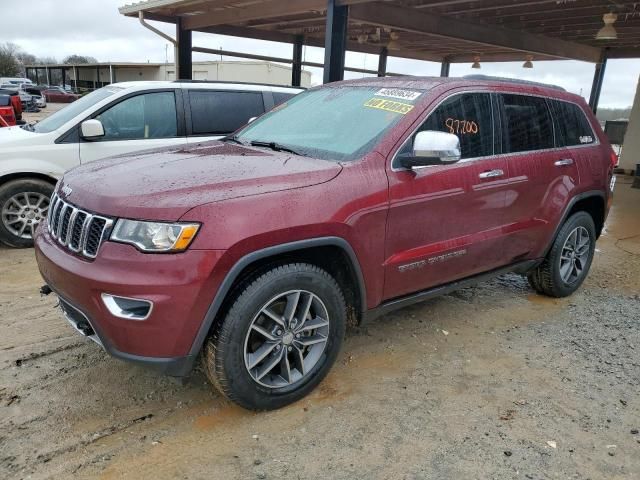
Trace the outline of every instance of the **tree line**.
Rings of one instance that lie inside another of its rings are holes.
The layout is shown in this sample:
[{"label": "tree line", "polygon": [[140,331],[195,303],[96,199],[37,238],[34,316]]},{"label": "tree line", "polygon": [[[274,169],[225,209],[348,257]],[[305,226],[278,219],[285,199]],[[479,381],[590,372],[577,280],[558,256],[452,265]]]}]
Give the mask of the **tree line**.
[{"label": "tree line", "polygon": [[[24,76],[26,65],[40,65],[55,64],[59,63],[55,57],[38,57],[30,53],[23,51],[18,45],[8,42],[0,45],[0,77],[7,77]],[[97,61],[94,57],[78,55],[69,55],[63,59],[61,63],[73,65],[96,63]]]}]

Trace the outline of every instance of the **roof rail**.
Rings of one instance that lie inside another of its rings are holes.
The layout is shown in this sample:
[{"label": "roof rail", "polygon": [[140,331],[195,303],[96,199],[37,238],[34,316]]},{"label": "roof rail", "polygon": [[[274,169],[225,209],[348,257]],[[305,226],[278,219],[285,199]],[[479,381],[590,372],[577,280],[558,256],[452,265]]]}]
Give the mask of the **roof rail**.
[{"label": "roof rail", "polygon": [[284,88],[303,90],[306,90],[306,87],[297,87],[285,85],[251,82],[228,81],[216,80],[189,80],[186,79],[182,80],[174,80],[173,83],[182,83],[205,84],[226,84],[243,85],[262,86]]},{"label": "roof rail", "polygon": [[462,78],[476,80],[494,81],[498,81],[508,83],[521,84],[537,86],[543,87],[550,88],[562,91],[567,91],[563,87],[551,84],[546,84],[544,83],[525,80],[511,78],[491,76],[487,75],[475,74],[465,76]]}]

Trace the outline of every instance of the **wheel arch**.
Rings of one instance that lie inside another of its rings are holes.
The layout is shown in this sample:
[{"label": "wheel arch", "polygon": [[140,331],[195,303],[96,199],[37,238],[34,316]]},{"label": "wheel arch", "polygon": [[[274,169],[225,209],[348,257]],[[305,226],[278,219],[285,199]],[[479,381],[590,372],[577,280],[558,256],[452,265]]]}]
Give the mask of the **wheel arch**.
[{"label": "wheel arch", "polygon": [[45,181],[52,184],[53,187],[57,183],[58,179],[52,175],[47,174],[38,172],[13,172],[15,173],[10,173],[0,176],[0,186],[14,180],[29,179],[36,179]]},{"label": "wheel arch", "polygon": [[575,213],[579,211],[585,211],[591,215],[596,226],[596,239],[600,236],[604,225],[606,210],[606,204],[604,192],[597,190],[580,193],[573,197],[566,206],[560,220],[556,226],[553,234],[542,256],[546,256],[552,247],[555,240],[560,230],[568,218]]},{"label": "wheel arch", "polygon": [[301,262],[312,263],[324,269],[334,277],[343,290],[348,308],[348,320],[354,323],[359,323],[366,308],[366,289],[359,261],[351,245],[344,238],[332,236],[301,240],[269,247],[252,252],[239,259],[228,272],[219,287],[207,311],[190,350],[190,354],[197,355],[216,320],[219,313],[227,307],[226,303],[236,287],[256,273],[281,263]]}]

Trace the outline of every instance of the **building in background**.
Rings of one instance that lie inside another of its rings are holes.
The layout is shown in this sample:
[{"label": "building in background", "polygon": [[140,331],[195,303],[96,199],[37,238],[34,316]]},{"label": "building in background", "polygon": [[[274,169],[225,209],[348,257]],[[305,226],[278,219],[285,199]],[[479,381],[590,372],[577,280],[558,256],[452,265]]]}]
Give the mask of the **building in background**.
[{"label": "building in background", "polygon": [[[171,63],[143,63],[110,62],[93,64],[73,65],[56,64],[52,65],[26,65],[26,74],[34,83],[54,85],[69,85],[74,89],[80,90],[100,88],[110,83],[143,80],[159,81],[164,80],[175,80],[175,66]],[[241,82],[281,85],[287,86],[291,84],[292,70],[290,66],[264,61],[203,61],[193,63],[193,80]],[[311,87],[311,72],[302,70],[301,87]]]}]

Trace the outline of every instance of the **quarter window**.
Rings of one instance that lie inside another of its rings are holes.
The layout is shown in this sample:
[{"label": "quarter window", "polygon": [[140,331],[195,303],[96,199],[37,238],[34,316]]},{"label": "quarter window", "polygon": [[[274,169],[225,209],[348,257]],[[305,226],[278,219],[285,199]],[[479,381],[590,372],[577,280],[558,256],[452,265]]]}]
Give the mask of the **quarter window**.
[{"label": "quarter window", "polygon": [[540,97],[506,94],[501,94],[504,110],[504,118],[503,153],[510,153],[539,150],[553,148],[554,144],[552,120],[545,99]]},{"label": "quarter window", "polygon": [[567,147],[595,143],[595,137],[591,127],[584,113],[580,107],[571,103],[555,100],[551,100],[554,115],[556,130],[556,143],[558,147]]},{"label": "quarter window", "polygon": [[490,94],[486,93],[471,93],[457,95],[447,99],[432,112],[418,131],[432,130],[455,134],[460,140],[461,158],[472,158],[492,155],[494,146],[493,121]]},{"label": "quarter window", "polygon": [[95,118],[102,122],[106,134],[100,139],[103,141],[164,138],[177,137],[177,116],[174,92],[157,92],[130,97],[101,113]]},{"label": "quarter window", "polygon": [[250,118],[261,115],[265,111],[263,97],[261,92],[215,91],[203,91],[191,90],[189,94],[191,107],[192,129],[194,135],[215,135],[231,133],[247,123]]}]

